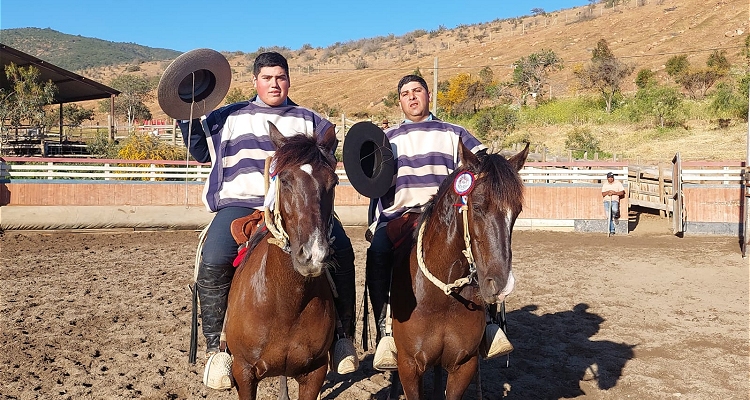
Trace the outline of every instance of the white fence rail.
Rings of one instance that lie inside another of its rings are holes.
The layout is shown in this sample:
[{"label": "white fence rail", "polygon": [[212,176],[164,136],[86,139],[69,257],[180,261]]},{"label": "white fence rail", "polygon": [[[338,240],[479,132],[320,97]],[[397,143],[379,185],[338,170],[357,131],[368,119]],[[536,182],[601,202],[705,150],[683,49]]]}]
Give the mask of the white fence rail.
[{"label": "white fence rail", "polygon": [[[210,165],[195,162],[152,160],[137,161],[131,160],[119,160],[12,157],[0,158],[0,180],[25,179],[73,179],[92,180],[205,181],[210,171]],[[628,181],[628,168],[625,163],[589,162],[558,163],[560,162],[542,163],[531,162],[519,172],[525,183],[597,183],[605,180],[606,172],[613,172],[616,180]],[[741,182],[743,169],[738,167],[725,167],[710,169],[683,169],[683,181],[691,183],[736,184]],[[336,172],[342,182],[348,179],[341,163]]]}]

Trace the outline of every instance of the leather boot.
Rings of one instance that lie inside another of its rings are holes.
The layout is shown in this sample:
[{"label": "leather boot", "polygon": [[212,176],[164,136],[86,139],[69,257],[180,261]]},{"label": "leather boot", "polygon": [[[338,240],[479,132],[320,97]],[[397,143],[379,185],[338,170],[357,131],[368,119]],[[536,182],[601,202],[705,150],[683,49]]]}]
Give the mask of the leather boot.
[{"label": "leather boot", "polygon": [[202,263],[200,264],[196,281],[196,288],[200,303],[202,331],[206,340],[206,355],[208,359],[204,370],[203,383],[210,388],[220,390],[232,388],[231,369],[231,357],[228,353],[220,351],[220,344],[227,304],[228,295],[235,269],[231,266],[214,266]]},{"label": "leather boot", "polygon": [[391,274],[393,266],[393,255],[389,252],[378,252],[368,249],[367,253],[366,270],[366,282],[374,314],[377,324],[377,330],[376,339],[377,345],[375,354],[373,360],[373,367],[378,370],[384,371],[397,369],[396,360],[396,352],[395,343],[392,336],[387,335],[386,328],[388,313],[388,307],[391,278]]},{"label": "leather boot", "polygon": [[494,305],[485,308],[487,322],[479,351],[483,358],[488,359],[508,354],[514,350],[514,348],[503,331],[498,323],[496,315],[496,306]]},{"label": "leather boot", "polygon": [[337,328],[337,339],[334,345],[333,368],[340,374],[346,374],[356,371],[359,365],[359,360],[352,340],[354,336],[355,324],[355,307],[356,297],[354,255],[353,249],[350,247],[343,250],[335,250],[336,267],[331,272],[338,296],[334,300],[338,322],[341,326]]}]

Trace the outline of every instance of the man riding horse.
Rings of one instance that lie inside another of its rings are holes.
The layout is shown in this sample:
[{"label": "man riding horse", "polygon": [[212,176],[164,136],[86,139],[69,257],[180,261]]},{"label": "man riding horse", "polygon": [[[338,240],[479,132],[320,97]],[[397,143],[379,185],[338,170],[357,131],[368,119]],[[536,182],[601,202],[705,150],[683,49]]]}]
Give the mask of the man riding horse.
[{"label": "man riding horse", "polygon": [[[374,368],[381,370],[397,370],[395,345],[387,327],[389,294],[391,282],[394,243],[387,233],[386,225],[408,212],[418,212],[436,192],[441,182],[458,167],[458,145],[460,141],[474,153],[486,150],[485,146],[461,126],[439,120],[428,109],[431,96],[426,83],[422,77],[415,75],[407,75],[400,80],[397,87],[401,109],[406,117],[402,125],[385,130],[385,135],[392,148],[396,166],[395,181],[386,194],[378,197],[374,212],[374,221],[369,228],[372,233],[371,244],[367,251],[366,272],[366,283],[377,324],[377,347],[373,363]],[[509,353],[513,348],[502,331],[491,325],[486,331],[495,336],[487,339],[491,344],[486,358]]]},{"label": "man riding horse", "polygon": [[[235,269],[232,264],[238,254],[238,248],[229,228],[233,220],[263,211],[265,197],[264,166],[265,160],[274,154],[274,147],[269,137],[269,122],[274,123],[286,135],[304,134],[310,136],[322,137],[328,130],[334,129],[334,125],[311,110],[298,106],[287,97],[290,85],[288,61],[278,52],[265,52],[256,57],[253,69],[253,84],[258,94],[252,99],[224,106],[199,119],[193,115],[194,102],[204,100],[194,91],[201,88],[200,78],[212,73],[213,63],[191,74],[189,69],[206,60],[198,53],[192,63],[183,59],[180,67],[188,73],[176,74],[175,84],[163,87],[177,86],[180,100],[162,105],[160,92],[160,104],[166,113],[171,107],[173,114],[183,115],[179,123],[185,143],[193,157],[200,162],[212,161],[211,171],[204,188],[204,202],[209,211],[216,213],[207,231],[197,273],[196,288],[200,303],[203,335],[206,341],[206,356],[210,357],[220,351],[228,295]],[[333,245],[336,268],[330,272],[339,296],[335,299],[335,307],[345,335],[339,340],[350,340],[354,333],[355,319],[355,286],[354,253],[350,241],[338,220],[334,220],[331,236],[336,237]],[[207,361],[204,383],[213,389],[228,389],[233,384],[226,368],[215,368]],[[339,360],[334,360],[334,368],[340,373],[348,373],[356,369],[356,354],[346,354]],[[223,85],[231,76],[231,71],[227,75],[205,80],[207,86]]]}]

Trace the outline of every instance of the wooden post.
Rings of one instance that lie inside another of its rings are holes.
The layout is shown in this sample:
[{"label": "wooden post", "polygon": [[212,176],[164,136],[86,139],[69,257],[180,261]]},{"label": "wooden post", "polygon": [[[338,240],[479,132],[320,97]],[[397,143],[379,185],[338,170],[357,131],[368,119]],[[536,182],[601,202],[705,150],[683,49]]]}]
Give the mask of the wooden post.
[{"label": "wooden post", "polygon": [[664,191],[664,174],[663,165],[660,161],[658,164],[658,176],[659,204],[664,206],[664,210],[660,209],[660,217],[667,217],[666,203],[667,205],[666,198]]},{"label": "wooden post", "polygon": [[433,90],[432,95],[433,93],[433,98],[432,111],[433,115],[437,116],[437,97],[438,75],[438,59],[437,55],[434,59]]}]

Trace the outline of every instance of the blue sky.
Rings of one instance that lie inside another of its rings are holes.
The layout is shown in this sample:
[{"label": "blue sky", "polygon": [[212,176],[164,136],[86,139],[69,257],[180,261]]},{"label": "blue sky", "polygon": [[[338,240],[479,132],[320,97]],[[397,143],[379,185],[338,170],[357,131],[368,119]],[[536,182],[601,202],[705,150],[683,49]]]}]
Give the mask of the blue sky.
[{"label": "blue sky", "polygon": [[541,8],[548,12],[589,4],[588,0],[484,1],[476,0],[438,0],[415,2],[394,0],[366,1],[311,1],[292,0],[272,2],[213,0],[196,1],[188,0],[115,1],[107,0],[1,0],[0,5],[0,29],[31,27],[53,29],[63,33],[95,38],[116,42],[130,42],[145,46],[183,51],[204,47],[222,51],[237,51],[252,52],[261,47],[283,46],[295,50],[307,44],[317,47],[327,47],[335,43],[393,34],[397,36],[419,29],[430,31],[443,26],[450,29],[462,24],[467,25],[530,14],[532,8]]}]

